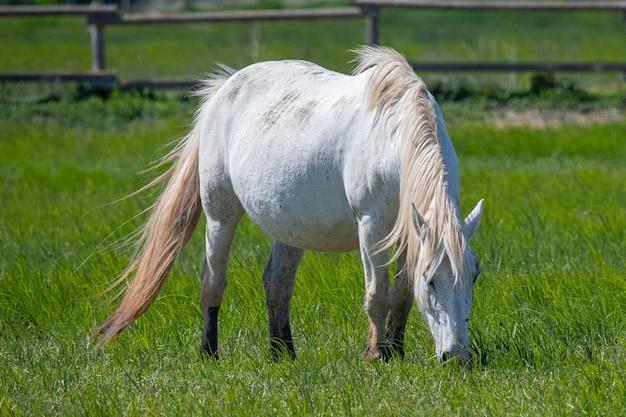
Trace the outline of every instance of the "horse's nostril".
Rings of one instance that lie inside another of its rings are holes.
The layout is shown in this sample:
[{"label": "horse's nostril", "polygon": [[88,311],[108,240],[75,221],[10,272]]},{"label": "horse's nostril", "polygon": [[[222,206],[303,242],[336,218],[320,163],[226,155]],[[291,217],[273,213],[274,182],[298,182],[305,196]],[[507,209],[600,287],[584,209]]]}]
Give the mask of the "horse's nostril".
[{"label": "horse's nostril", "polygon": [[443,352],[441,356],[441,362],[443,363],[447,362],[451,359],[452,355],[448,352]]}]

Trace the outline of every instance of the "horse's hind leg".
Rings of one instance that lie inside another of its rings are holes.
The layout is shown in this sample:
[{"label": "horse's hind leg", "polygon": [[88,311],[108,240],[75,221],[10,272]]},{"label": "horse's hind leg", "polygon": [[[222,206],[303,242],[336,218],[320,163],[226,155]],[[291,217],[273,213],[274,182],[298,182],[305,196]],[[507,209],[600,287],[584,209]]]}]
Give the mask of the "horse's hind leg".
[{"label": "horse's hind leg", "polygon": [[277,361],[285,352],[295,359],[295,353],[289,320],[290,308],[290,302],[293,292],[297,268],[304,253],[304,250],[287,245],[275,239],[270,257],[263,272],[263,280],[269,317],[270,333],[270,345],[272,356]]},{"label": "horse's hind leg", "polygon": [[396,280],[392,289],[390,313],[386,337],[392,351],[404,358],[404,340],[406,325],[410,311],[412,307],[414,298],[409,285],[408,276],[408,272],[405,265],[406,256],[402,255],[398,260],[397,273]]},{"label": "horse's hind leg", "polygon": [[228,204],[205,204],[205,213],[207,218],[206,237],[206,257],[201,276],[202,284],[200,303],[203,312],[204,324],[201,353],[217,359],[218,355],[217,350],[218,311],[221,304],[226,284],[226,272],[229,254],[237,226],[243,214],[243,210],[233,198]]},{"label": "horse's hind leg", "polygon": [[[203,295],[201,295],[201,308],[203,312],[203,320],[204,324],[203,329],[203,338],[201,348],[201,354],[217,359],[217,330],[219,305],[215,306],[209,306],[207,302],[203,300],[209,297],[204,296],[205,283],[211,279],[209,276],[209,267],[206,258],[201,273],[202,291]],[[206,289],[208,293],[210,290]]]}]

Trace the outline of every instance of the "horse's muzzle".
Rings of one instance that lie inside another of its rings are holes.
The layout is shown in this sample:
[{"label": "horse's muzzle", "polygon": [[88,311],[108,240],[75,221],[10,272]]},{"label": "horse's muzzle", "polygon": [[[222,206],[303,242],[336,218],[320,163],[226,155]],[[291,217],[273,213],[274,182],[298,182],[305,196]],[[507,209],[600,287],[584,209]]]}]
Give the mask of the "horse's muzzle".
[{"label": "horse's muzzle", "polygon": [[472,359],[469,352],[458,353],[444,352],[437,358],[440,363],[444,365],[452,363],[455,363],[464,368],[468,368],[468,369],[472,367]]}]

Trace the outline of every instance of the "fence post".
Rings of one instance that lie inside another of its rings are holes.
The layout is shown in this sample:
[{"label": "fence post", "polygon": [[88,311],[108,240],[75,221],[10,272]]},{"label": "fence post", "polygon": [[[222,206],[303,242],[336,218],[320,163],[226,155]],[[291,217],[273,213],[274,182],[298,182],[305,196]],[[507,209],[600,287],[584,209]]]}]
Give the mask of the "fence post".
[{"label": "fence post", "polygon": [[366,17],[366,42],[370,45],[379,45],[379,25],[380,7],[376,5],[366,5],[364,6],[360,6],[363,12]]},{"label": "fence post", "polygon": [[[97,15],[89,15],[88,20],[89,28],[91,39],[92,72],[102,71],[106,68],[105,61],[104,38],[104,25],[100,20]],[[94,0],[90,3],[93,5],[101,5],[103,0]]]}]

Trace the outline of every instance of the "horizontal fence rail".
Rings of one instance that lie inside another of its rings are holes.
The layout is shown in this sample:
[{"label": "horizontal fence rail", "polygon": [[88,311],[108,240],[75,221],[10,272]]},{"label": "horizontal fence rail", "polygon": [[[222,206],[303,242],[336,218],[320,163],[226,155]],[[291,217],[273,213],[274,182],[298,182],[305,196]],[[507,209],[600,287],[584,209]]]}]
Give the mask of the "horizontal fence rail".
[{"label": "horizontal fence rail", "polygon": [[583,1],[579,0],[561,1],[519,1],[515,0],[507,1],[452,0],[437,1],[433,0],[355,0],[355,5],[364,6],[409,8],[428,9],[458,10],[513,11],[517,10],[522,11],[605,11],[609,12],[613,11],[626,11],[626,1]]},{"label": "horizontal fence rail", "polygon": [[348,7],[346,8],[302,9],[261,10],[239,11],[208,12],[169,14],[146,14],[122,15],[118,16],[117,20],[105,21],[102,23],[115,24],[152,24],[214,22],[233,22],[287,20],[306,20],[329,19],[358,18],[364,16],[360,7]]},{"label": "horizontal fence rail", "polygon": [[504,62],[500,63],[478,63],[460,62],[430,63],[421,63],[411,62],[411,64],[416,71],[435,71],[440,72],[447,71],[488,72],[622,72],[626,73],[626,63],[508,63]]},{"label": "horizontal fence rail", "polygon": [[[0,73],[0,81],[80,81],[89,83],[93,87],[111,89],[120,84],[115,71],[106,71],[104,30],[107,25],[214,23],[219,22],[258,22],[282,20],[365,19],[366,27],[366,43],[379,45],[381,8],[405,8],[421,10],[445,10],[522,11],[526,12],[555,11],[571,12],[582,11],[607,12],[623,12],[626,20],[626,0],[604,1],[541,1],[511,0],[507,1],[463,0],[354,0],[355,7],[343,7],[308,9],[244,10],[167,14],[158,13],[142,14],[121,14],[117,5],[107,5],[97,2],[87,5],[25,6],[0,6],[0,17],[37,16],[85,16],[91,35],[92,69],[88,72],[70,72],[62,71],[39,73]],[[494,62],[471,63],[461,62],[411,62],[416,71],[460,72],[464,71],[483,72],[623,72],[626,76],[626,62],[602,63],[516,63]],[[138,80],[125,83],[124,87],[188,88],[196,84],[197,80]]]},{"label": "horizontal fence rail", "polygon": [[91,4],[93,5],[67,5],[17,6],[0,6],[0,16],[50,16],[54,15],[61,16],[90,16],[107,15],[116,16],[118,13],[118,5]]},{"label": "horizontal fence rail", "polygon": [[0,73],[0,80],[12,82],[19,81],[80,81],[87,82],[91,84],[107,85],[116,82],[117,77],[115,73],[106,71],[90,72],[74,72],[61,71],[57,72],[50,72],[37,74],[35,73]]}]

